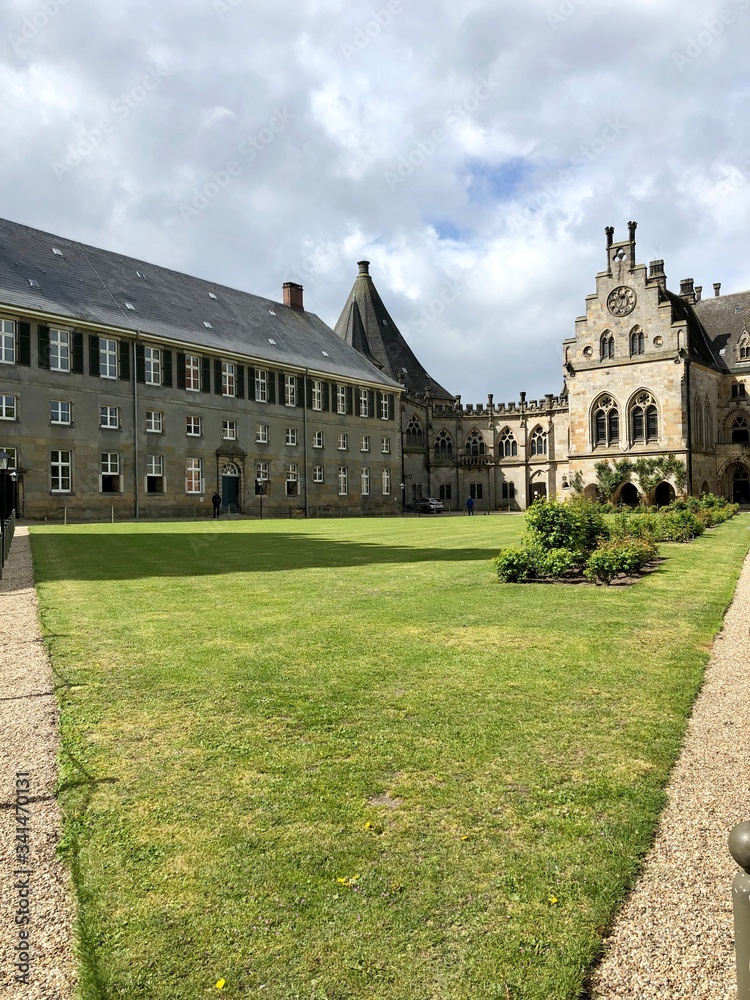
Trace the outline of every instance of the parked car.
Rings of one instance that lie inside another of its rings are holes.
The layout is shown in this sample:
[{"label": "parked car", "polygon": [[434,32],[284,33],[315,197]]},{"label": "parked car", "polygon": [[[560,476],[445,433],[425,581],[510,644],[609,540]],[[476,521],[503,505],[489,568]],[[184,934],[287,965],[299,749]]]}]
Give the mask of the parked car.
[{"label": "parked car", "polygon": [[434,498],[423,498],[410,505],[413,510],[419,513],[432,513],[436,514],[444,511],[444,505],[441,500]]}]

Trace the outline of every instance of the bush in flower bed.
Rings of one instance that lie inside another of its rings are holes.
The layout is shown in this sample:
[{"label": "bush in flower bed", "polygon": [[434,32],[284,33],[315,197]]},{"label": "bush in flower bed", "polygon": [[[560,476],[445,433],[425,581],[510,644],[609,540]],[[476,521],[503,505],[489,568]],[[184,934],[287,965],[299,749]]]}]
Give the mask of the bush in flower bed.
[{"label": "bush in flower bed", "polygon": [[691,512],[702,521],[705,527],[712,527],[734,517],[739,511],[739,505],[731,503],[724,498],[711,494],[703,494],[700,498],[690,497],[673,501],[666,510],[679,511],[686,510]]},{"label": "bush in flower bed", "polygon": [[624,576],[632,576],[640,572],[644,566],[657,556],[658,550],[653,540],[646,538],[624,537],[602,541],[596,550],[591,553],[583,575],[599,584],[611,584],[612,580],[619,575]]}]

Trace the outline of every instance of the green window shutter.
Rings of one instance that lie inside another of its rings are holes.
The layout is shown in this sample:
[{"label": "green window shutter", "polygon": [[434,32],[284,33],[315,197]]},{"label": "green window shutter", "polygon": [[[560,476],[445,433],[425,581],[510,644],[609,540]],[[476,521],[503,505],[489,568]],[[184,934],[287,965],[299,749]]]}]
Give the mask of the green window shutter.
[{"label": "green window shutter", "polygon": [[306,380],[306,408],[311,410],[313,402],[313,390],[312,379],[308,378]]},{"label": "green window shutter", "polygon": [[42,325],[38,325],[38,368],[50,369],[50,334],[49,327]]},{"label": "green window shutter", "polygon": [[26,322],[19,322],[18,327],[18,364],[24,366],[30,366],[31,360],[31,348],[30,323]]},{"label": "green window shutter", "polygon": [[98,377],[100,374],[100,358],[99,339],[98,335],[89,335],[89,375]]},{"label": "green window shutter", "polygon": [[346,411],[349,415],[353,414],[354,410],[354,395],[352,386],[346,386]]},{"label": "green window shutter", "polygon": [[389,393],[387,397],[388,399],[388,420],[394,420],[395,414],[395,398],[393,393]]},{"label": "green window shutter", "polygon": [[297,407],[304,408],[305,406],[305,380],[303,376],[298,376],[296,380],[297,391],[296,394],[296,403]]},{"label": "green window shutter", "polygon": [[255,401],[255,370],[253,366],[247,366],[247,396],[248,400]]},{"label": "green window shutter", "polygon": [[323,411],[329,412],[330,408],[330,387],[329,383],[325,382],[323,384]]},{"label": "green window shutter", "polygon": [[274,404],[276,401],[276,374],[272,371],[267,372],[267,386],[268,402]]},{"label": "green window shutter", "polygon": [[136,382],[141,383],[145,383],[145,349],[143,344],[135,343],[135,350],[136,374]]},{"label": "green window shutter", "polygon": [[176,357],[176,370],[177,389],[185,389],[186,385],[186,373],[185,369],[186,365],[186,355],[182,352],[177,352]]},{"label": "green window shutter", "polygon": [[222,395],[222,362],[218,359],[214,359],[214,394]]},{"label": "green window shutter", "polygon": [[76,374],[84,374],[84,337],[83,333],[73,333],[72,338],[73,343],[72,358],[72,372]]},{"label": "green window shutter", "polygon": [[162,350],[162,384],[166,387],[172,387],[173,383],[173,359],[171,350]]},{"label": "green window shutter", "polygon": [[236,364],[236,398],[243,399],[245,395],[245,369],[243,365]]},{"label": "green window shutter", "polygon": [[370,418],[374,418],[377,416],[376,411],[376,395],[374,390],[368,390],[368,414]]},{"label": "green window shutter", "polygon": [[211,393],[210,364],[210,360],[207,358],[201,358],[201,391],[205,393]]},{"label": "green window shutter", "polygon": [[130,344],[128,341],[120,341],[119,345],[120,379],[124,381],[130,381],[130,357],[131,359]]},{"label": "green window shutter", "polygon": [[280,405],[284,405],[286,401],[285,386],[285,377],[284,373],[280,372],[278,374],[278,400]]}]

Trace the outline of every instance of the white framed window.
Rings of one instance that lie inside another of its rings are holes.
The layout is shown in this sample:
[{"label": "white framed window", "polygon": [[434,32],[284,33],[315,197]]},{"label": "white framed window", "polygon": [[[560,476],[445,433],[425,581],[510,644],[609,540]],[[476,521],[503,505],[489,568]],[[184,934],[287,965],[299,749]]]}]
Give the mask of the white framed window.
[{"label": "white framed window", "polygon": [[269,444],[269,424],[256,424],[256,443]]},{"label": "white framed window", "polygon": [[299,480],[298,465],[295,463],[289,463],[286,468],[286,496],[294,496],[298,495],[299,487]]},{"label": "white framed window", "polygon": [[117,378],[118,370],[118,342],[112,339],[104,338],[99,338],[99,357],[100,377],[113,379]]},{"label": "white framed window", "polygon": [[313,448],[322,449],[324,446],[324,433],[322,430],[318,430],[313,433],[312,446]]},{"label": "white framed window", "polygon": [[359,413],[360,417],[369,417],[369,395],[368,390],[364,388],[359,388]]},{"label": "white framed window", "polygon": [[346,404],[347,402],[346,385],[337,385],[337,414],[346,414],[347,410]]},{"label": "white framed window", "polygon": [[0,363],[15,364],[15,322],[10,320],[0,320]]},{"label": "white framed window", "polygon": [[337,441],[337,450],[348,450],[348,433],[339,433]]},{"label": "white framed window", "polygon": [[222,374],[222,395],[232,397],[236,396],[236,368],[235,363],[221,362]]},{"label": "white framed window", "polygon": [[202,460],[199,458],[189,458],[186,460],[185,485],[185,490],[186,494],[199,494],[203,492],[202,485]]},{"label": "white framed window", "polygon": [[146,433],[163,433],[163,411],[146,410]]},{"label": "white framed window", "polygon": [[0,419],[9,420],[17,420],[17,397],[14,395],[4,395],[0,394]]},{"label": "white framed window", "polygon": [[324,482],[324,465],[313,465],[313,482],[319,484]]},{"label": "white framed window", "polygon": [[70,493],[72,488],[71,461],[71,452],[68,450],[52,450],[50,456],[51,492],[56,493]]},{"label": "white framed window", "polygon": [[102,453],[100,457],[100,492],[105,493],[116,493],[121,492],[120,463],[120,457],[119,453]]},{"label": "white framed window", "polygon": [[285,444],[288,446],[297,446],[298,442],[298,432],[297,428],[291,428],[287,427],[285,431]]},{"label": "white framed window", "polygon": [[200,391],[201,387],[200,362],[200,358],[197,356],[186,354],[185,359],[185,388],[189,391]]},{"label": "white framed window", "polygon": [[202,419],[200,416],[192,415],[188,415],[186,418],[186,432],[187,436],[201,436],[202,432]]},{"label": "white framed window", "polygon": [[390,437],[381,437],[381,453],[386,454],[391,454],[391,441]]},{"label": "white framed window", "polygon": [[317,411],[322,411],[323,405],[323,385],[322,380],[312,379],[312,410]]},{"label": "white framed window", "polygon": [[380,420],[390,420],[390,403],[388,394],[384,393],[380,393]]},{"label": "white framed window", "polygon": [[267,370],[261,369],[255,369],[255,398],[256,402],[267,402],[268,398],[268,374]]},{"label": "white framed window", "polygon": [[8,471],[15,470],[18,468],[18,457],[16,448],[5,445],[4,446],[0,440],[0,450],[5,450],[8,455]]},{"label": "white framed window", "polygon": [[362,467],[361,472],[361,492],[362,496],[368,496],[370,493],[370,471],[369,467]]},{"label": "white framed window", "polygon": [[297,400],[297,378],[293,375],[284,375],[285,397],[285,406],[296,406]]},{"label": "white framed window", "polygon": [[344,496],[348,495],[348,471],[347,467],[338,467],[338,493],[340,496]]},{"label": "white framed window", "polygon": [[164,460],[163,456],[157,455],[146,455],[146,493],[164,493]]},{"label": "white framed window", "polygon": [[144,347],[144,360],[145,382],[148,384],[157,385],[161,385],[161,350],[156,348]]},{"label": "white framed window", "polygon": [[391,494],[391,470],[387,468],[382,470],[382,492],[384,496]]},{"label": "white framed window", "polygon": [[67,401],[54,400],[50,400],[50,424],[71,425],[71,403]]},{"label": "white framed window", "polygon": [[238,424],[236,420],[222,420],[222,431],[223,439],[233,441],[237,440],[237,434]]},{"label": "white framed window", "polygon": [[256,481],[264,482],[268,482],[270,477],[269,474],[269,462],[265,461],[260,461],[255,463],[255,475]]},{"label": "white framed window", "polygon": [[370,444],[371,444],[369,435],[363,435],[361,438],[361,445],[360,450],[363,452],[370,452]]},{"label": "white framed window", "polygon": [[66,331],[54,329],[50,329],[49,336],[50,364],[50,370],[70,372],[70,333]]},{"label": "white framed window", "polygon": [[110,429],[119,429],[119,408],[115,406],[100,405],[100,427]]}]

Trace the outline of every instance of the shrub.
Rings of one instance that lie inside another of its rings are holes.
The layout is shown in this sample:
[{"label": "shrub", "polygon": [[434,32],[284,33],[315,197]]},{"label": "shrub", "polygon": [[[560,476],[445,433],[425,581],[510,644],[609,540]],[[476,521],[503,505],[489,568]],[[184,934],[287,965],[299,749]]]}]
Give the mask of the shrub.
[{"label": "shrub", "polygon": [[659,527],[658,532],[655,536],[657,540],[662,541],[687,542],[704,533],[705,528],[704,524],[697,515],[688,510],[661,511],[657,516]]},{"label": "shrub", "polygon": [[541,552],[538,548],[525,546],[523,547],[514,546],[504,548],[493,561],[500,581],[513,583],[537,577]]},{"label": "shrub", "polygon": [[657,555],[657,548],[652,540],[632,538],[604,541],[590,556],[583,575],[608,586],[617,574],[632,575],[638,572]]},{"label": "shrub", "polygon": [[543,551],[538,566],[539,575],[555,578],[561,577],[581,566],[585,559],[579,552],[563,548],[556,548]]},{"label": "shrub", "polygon": [[566,549],[584,553],[593,549],[599,539],[607,535],[606,523],[597,505],[584,498],[577,497],[565,502],[542,499],[535,502],[527,511],[525,516],[528,536],[532,543],[546,550],[555,549]]}]

